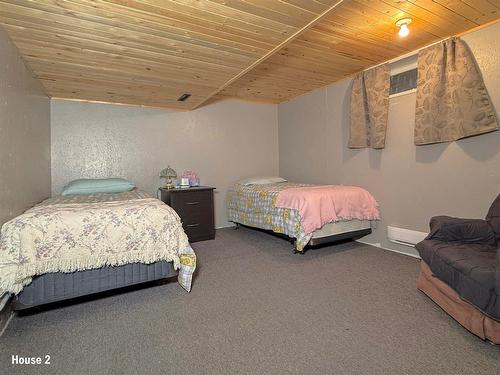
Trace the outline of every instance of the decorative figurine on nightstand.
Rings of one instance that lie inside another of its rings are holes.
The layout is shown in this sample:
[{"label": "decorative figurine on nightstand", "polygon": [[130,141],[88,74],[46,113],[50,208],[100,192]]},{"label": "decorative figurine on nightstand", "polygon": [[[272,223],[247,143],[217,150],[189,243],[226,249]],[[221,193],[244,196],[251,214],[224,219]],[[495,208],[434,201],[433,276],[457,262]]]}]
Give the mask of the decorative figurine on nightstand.
[{"label": "decorative figurine on nightstand", "polygon": [[166,183],[164,187],[166,189],[172,189],[176,186],[175,185],[173,181],[177,176],[177,174],[169,165],[167,168],[163,169],[160,173],[160,177],[166,179]]}]

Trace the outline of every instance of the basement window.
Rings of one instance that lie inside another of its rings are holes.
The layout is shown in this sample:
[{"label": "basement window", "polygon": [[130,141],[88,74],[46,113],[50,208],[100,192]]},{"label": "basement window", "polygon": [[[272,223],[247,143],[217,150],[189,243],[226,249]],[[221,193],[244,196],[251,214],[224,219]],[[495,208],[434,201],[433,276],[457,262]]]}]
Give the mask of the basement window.
[{"label": "basement window", "polygon": [[417,86],[417,68],[410,70],[394,75],[390,76],[390,95],[400,94],[411,90],[415,90]]},{"label": "basement window", "polygon": [[402,59],[392,63],[391,66],[390,89],[390,97],[398,96],[416,92],[418,71],[417,73],[417,56],[413,55]]}]

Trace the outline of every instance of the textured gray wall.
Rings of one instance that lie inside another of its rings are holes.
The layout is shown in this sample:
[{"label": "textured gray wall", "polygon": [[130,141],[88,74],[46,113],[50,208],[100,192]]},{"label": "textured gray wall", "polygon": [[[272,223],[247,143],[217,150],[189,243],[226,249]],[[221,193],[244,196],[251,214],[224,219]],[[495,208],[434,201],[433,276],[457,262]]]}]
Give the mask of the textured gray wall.
[{"label": "textured gray wall", "polygon": [[50,104],[39,82],[33,78],[31,73],[25,66],[16,49],[2,28],[0,28],[0,225],[42,200],[50,196]]},{"label": "textured gray wall", "polygon": [[277,106],[228,101],[213,104],[191,112],[174,112],[136,107],[53,100],[51,105],[52,149],[52,193],[59,194],[66,183],[73,179],[115,176],[127,178],[136,183],[139,188],[154,194],[160,184],[158,173],[169,164],[179,173],[189,168],[199,174],[202,184],[217,187],[215,198],[217,227],[226,225],[225,194],[227,188],[239,179],[257,175],[277,175],[278,166]]},{"label": "textured gray wall", "polygon": [[[372,192],[380,204],[383,220],[372,235],[363,239],[371,243],[379,243],[384,247],[412,253],[413,249],[389,243],[386,238],[386,226],[393,225],[427,232],[429,218],[434,215],[445,214],[466,217],[484,217],[491,202],[500,191],[500,131],[451,143],[416,147],[413,143],[413,132],[415,105],[415,93],[390,99],[390,114],[386,146],[385,150],[351,150],[346,147],[348,136],[348,100],[350,81],[346,80],[303,96],[279,106],[279,140],[280,174],[284,177],[296,181],[320,183],[350,184],[362,186]],[[497,112],[500,108],[500,23],[463,37],[474,52]]]}]

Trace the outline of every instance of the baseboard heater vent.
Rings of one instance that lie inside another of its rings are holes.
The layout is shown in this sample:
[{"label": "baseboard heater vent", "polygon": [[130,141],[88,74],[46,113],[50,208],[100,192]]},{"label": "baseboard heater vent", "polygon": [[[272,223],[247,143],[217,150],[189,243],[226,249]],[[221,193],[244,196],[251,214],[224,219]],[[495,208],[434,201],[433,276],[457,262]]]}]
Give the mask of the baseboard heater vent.
[{"label": "baseboard heater vent", "polygon": [[428,233],[416,231],[398,227],[388,226],[387,229],[387,234],[389,241],[395,243],[407,246],[414,247],[414,245],[423,240],[428,234]]}]

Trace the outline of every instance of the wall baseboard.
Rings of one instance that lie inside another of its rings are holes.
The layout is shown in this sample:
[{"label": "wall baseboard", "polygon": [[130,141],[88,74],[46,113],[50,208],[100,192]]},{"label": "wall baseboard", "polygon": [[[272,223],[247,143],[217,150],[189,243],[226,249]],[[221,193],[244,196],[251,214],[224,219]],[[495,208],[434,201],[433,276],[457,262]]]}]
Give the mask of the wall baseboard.
[{"label": "wall baseboard", "polygon": [[14,311],[13,311],[9,302],[10,302],[10,295],[4,295],[0,303],[4,304],[3,305],[3,306],[0,310],[0,337],[2,336],[7,327],[14,315]]},{"label": "wall baseboard", "polygon": [[360,240],[356,240],[356,242],[362,243],[368,245],[380,248],[384,250],[385,250],[393,252],[400,254],[418,259],[422,259],[418,255],[407,252],[402,251],[381,246],[382,245],[376,244],[375,244]]},{"label": "wall baseboard", "polygon": [[218,229],[233,228],[237,225],[234,224],[230,224],[226,225],[215,227],[216,231]]},{"label": "wall baseboard", "polygon": [[6,293],[0,298],[0,311],[4,310],[3,309],[6,305],[9,300],[10,294]]}]

